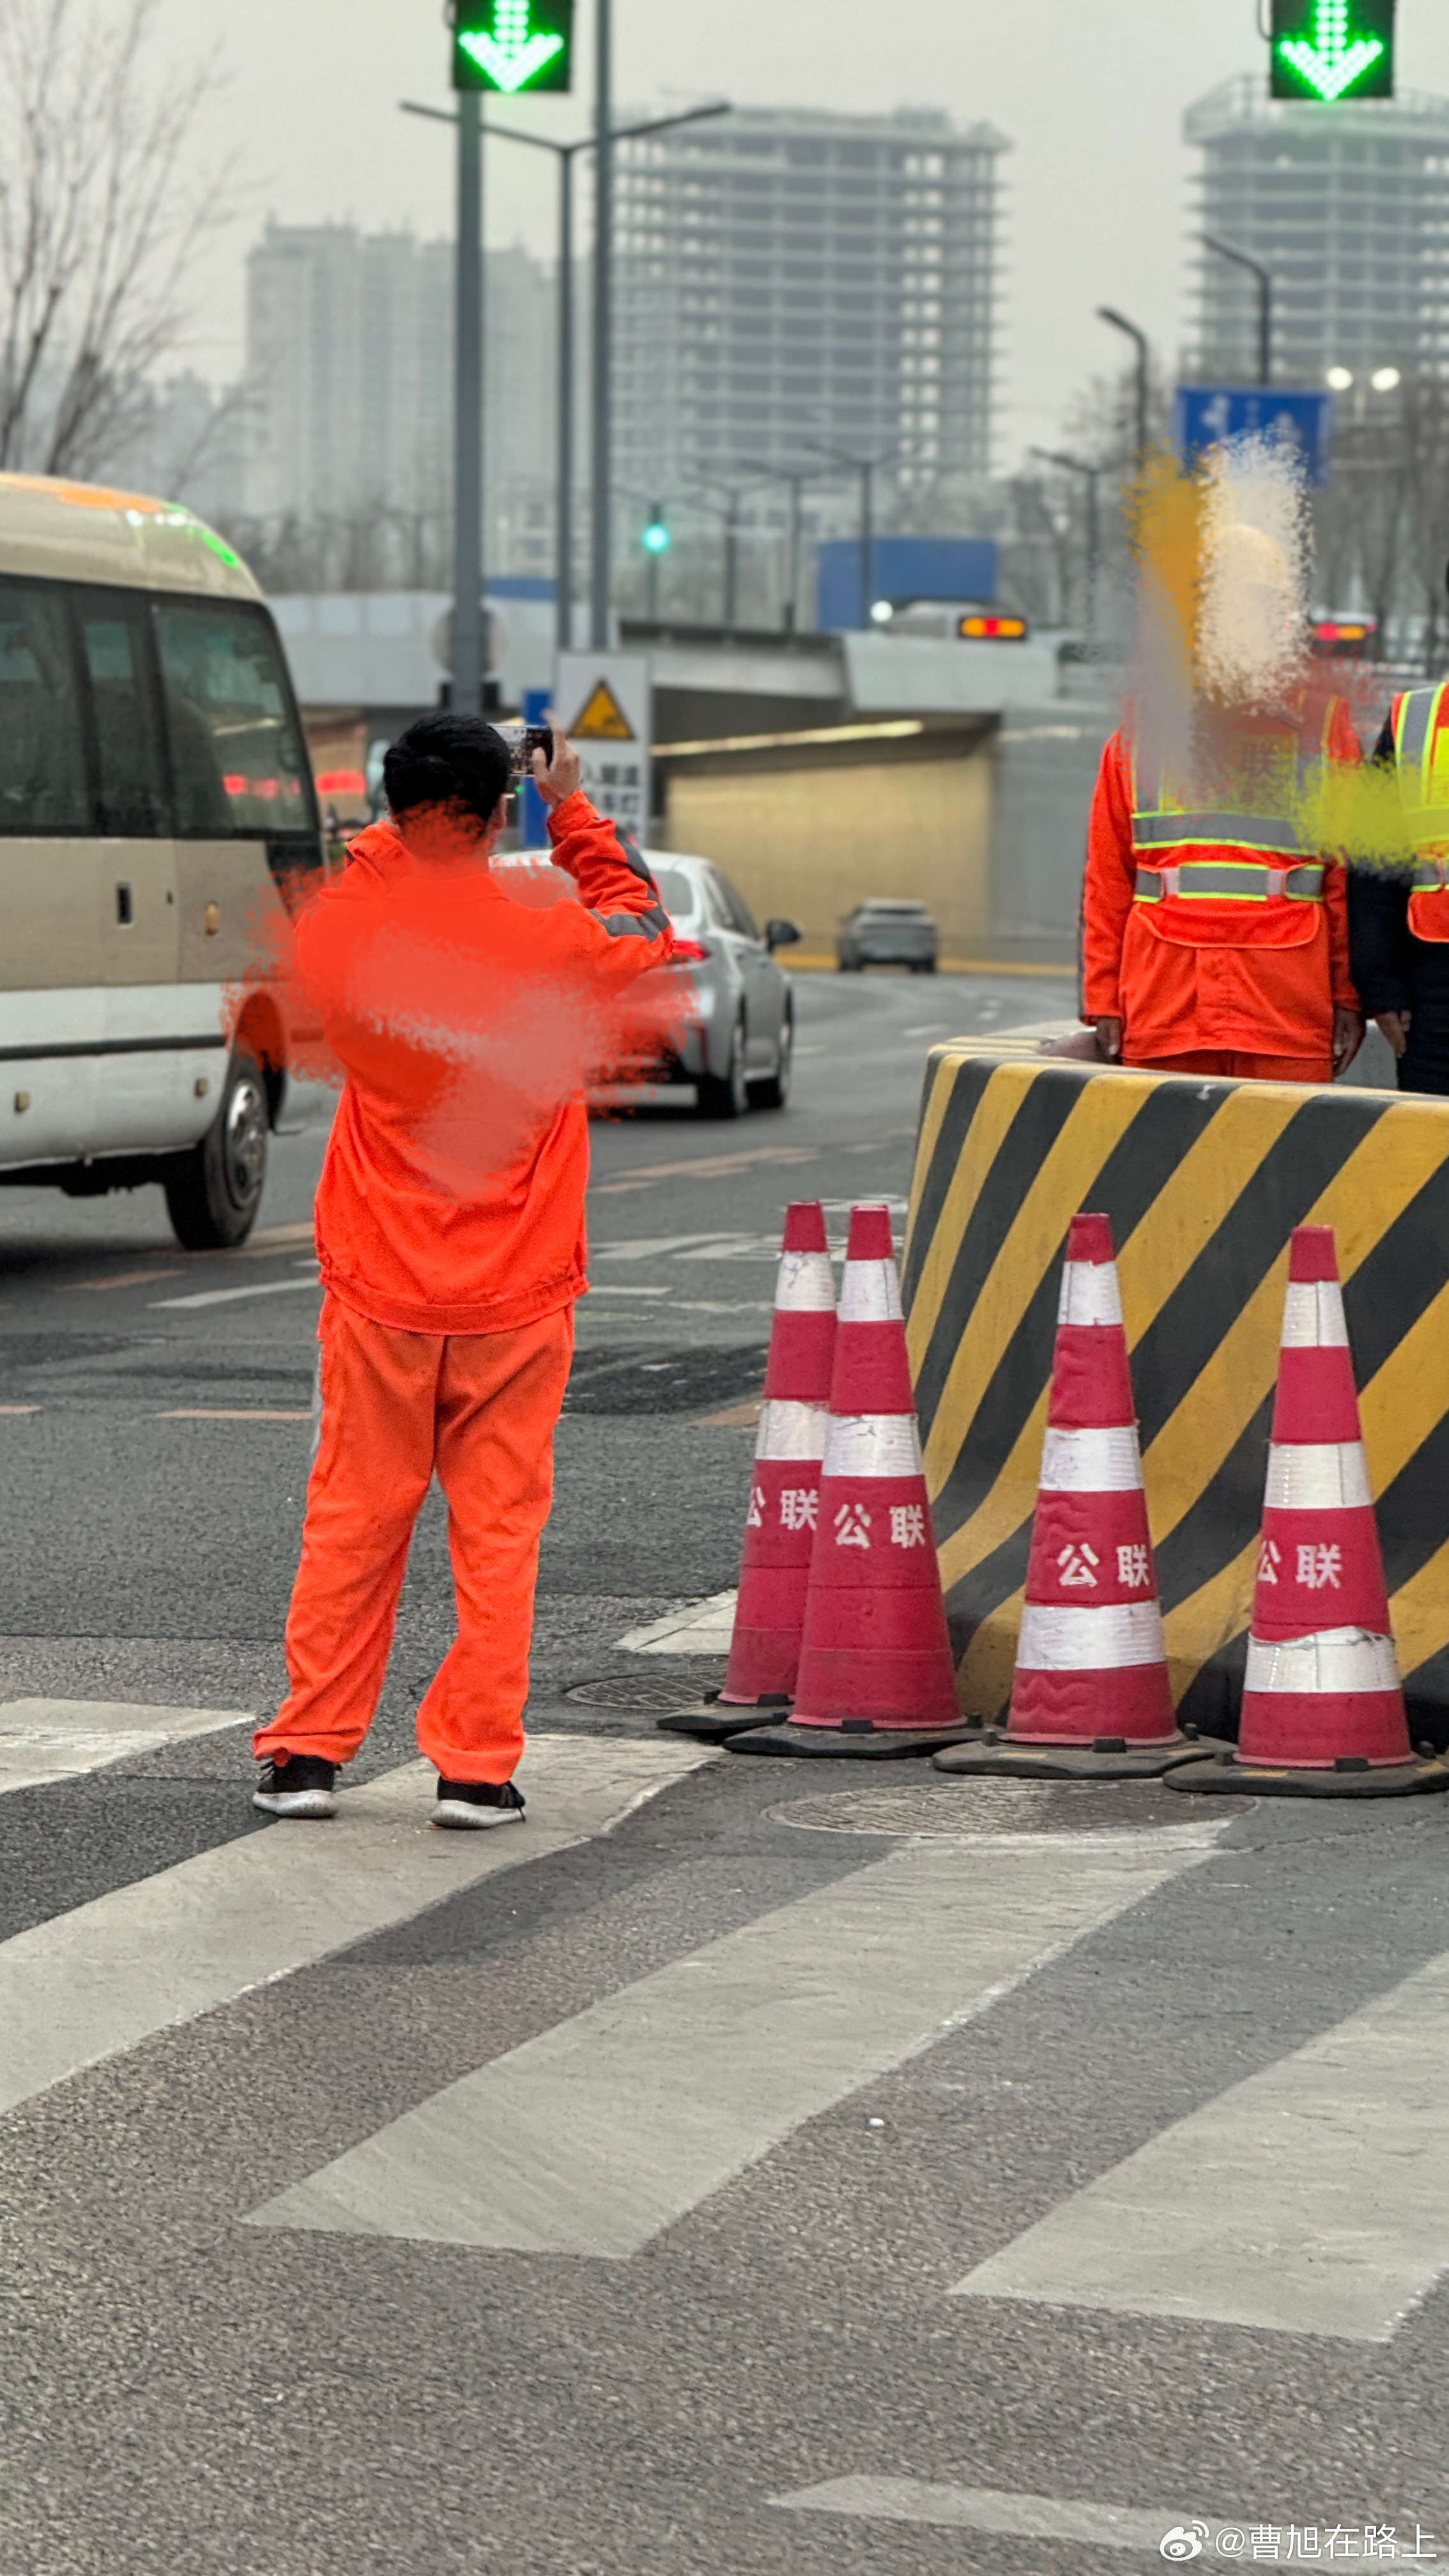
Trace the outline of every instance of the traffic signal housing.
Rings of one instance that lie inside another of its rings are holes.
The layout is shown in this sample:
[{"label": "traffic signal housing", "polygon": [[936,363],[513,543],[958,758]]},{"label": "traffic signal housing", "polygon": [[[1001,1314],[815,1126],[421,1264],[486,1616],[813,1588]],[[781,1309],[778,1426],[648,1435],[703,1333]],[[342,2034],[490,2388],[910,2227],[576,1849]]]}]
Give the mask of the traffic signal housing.
[{"label": "traffic signal housing", "polygon": [[1371,98],[1388,98],[1394,95],[1395,0],[1271,0],[1270,95],[1325,105]]},{"label": "traffic signal housing", "polygon": [[453,86],[458,90],[491,91],[511,96],[528,91],[568,91],[571,86],[574,0],[455,0]]},{"label": "traffic signal housing", "polygon": [[671,532],[660,508],[656,507],[642,533],[641,542],[646,552],[653,556],[661,556],[669,550],[672,542]]}]

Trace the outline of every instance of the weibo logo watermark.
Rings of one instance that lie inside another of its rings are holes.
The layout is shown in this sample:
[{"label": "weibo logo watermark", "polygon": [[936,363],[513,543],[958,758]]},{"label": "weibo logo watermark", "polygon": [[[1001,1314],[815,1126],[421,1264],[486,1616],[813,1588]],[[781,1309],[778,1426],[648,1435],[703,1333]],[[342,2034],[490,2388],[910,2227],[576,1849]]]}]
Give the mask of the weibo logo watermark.
[{"label": "weibo logo watermark", "polygon": [[1167,2532],[1160,2544],[1160,2554],[1166,2561],[1185,2562],[1199,2557],[1210,2534],[1210,2526],[1206,2521],[1196,2520],[1189,2524],[1175,2526]]}]

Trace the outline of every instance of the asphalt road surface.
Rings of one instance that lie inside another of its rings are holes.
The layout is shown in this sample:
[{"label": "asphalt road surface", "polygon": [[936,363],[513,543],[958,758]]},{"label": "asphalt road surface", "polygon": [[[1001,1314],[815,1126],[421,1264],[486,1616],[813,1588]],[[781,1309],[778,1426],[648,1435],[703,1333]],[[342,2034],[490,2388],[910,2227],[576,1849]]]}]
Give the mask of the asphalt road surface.
[{"label": "asphalt road surface", "polygon": [[985,2570],[1033,2576],[1155,2564],[1422,2565],[1449,2553],[1443,2425],[1449,2252],[1449,1799],[1228,1806],[1146,1786],[1057,1789],[947,1780],[925,1768],[713,1758],[655,1731],[652,1705],[720,1675],[707,1627],[689,1652],[638,1653],[620,1640],[680,1620],[734,1582],[782,1205],[819,1195],[839,1237],[854,1198],[904,1200],[923,1057],[933,1037],[1060,1014],[1060,981],[801,977],[798,1094],[790,1110],[713,1127],[669,1099],[596,1126],[591,1264],[541,1580],[526,1829],[473,1837],[430,1834],[411,1715],[451,1631],[444,1529],[434,1503],[419,1528],[384,1708],[333,1825],[273,1827],[250,1811],[246,1713],[272,1708],[304,1487],[316,1291],[307,1217],[330,1103],[295,1095],[253,1244],[231,1257],[177,1253],[156,1192],[88,1204],[0,1192],[0,2368],[3,2576],[624,2576]]}]

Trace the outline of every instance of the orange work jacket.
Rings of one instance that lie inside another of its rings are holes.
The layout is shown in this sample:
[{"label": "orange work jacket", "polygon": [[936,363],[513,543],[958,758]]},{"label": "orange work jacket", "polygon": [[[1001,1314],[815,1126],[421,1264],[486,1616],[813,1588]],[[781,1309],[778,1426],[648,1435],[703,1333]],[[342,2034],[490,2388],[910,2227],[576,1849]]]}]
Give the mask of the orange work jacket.
[{"label": "orange work jacket", "polygon": [[372,826],[353,842],[345,871],[316,897],[296,925],[296,975],[346,1076],[315,1203],[323,1283],[363,1316],[396,1328],[438,1334],[510,1331],[565,1306],[586,1288],[584,1211],[589,1159],[585,1078],[611,1052],[613,1024],[635,979],[673,954],[671,928],[645,864],[579,793],[549,814],[554,863],[575,879],[581,899],[534,910],[507,893],[474,844],[435,814]]},{"label": "orange work jacket", "polygon": [[[1156,784],[1135,777],[1132,746],[1120,732],[1104,750],[1090,819],[1083,899],[1083,1017],[1122,1020],[1124,1061],[1151,1062],[1175,1055],[1217,1050],[1303,1058],[1331,1053],[1333,1008],[1359,1006],[1349,970],[1345,871],[1337,861],[1297,848],[1291,794],[1274,799],[1280,810],[1266,816],[1182,811]],[[1247,749],[1300,764],[1299,732],[1286,718],[1250,718],[1240,729]],[[1359,761],[1357,737],[1343,701],[1332,700],[1322,720],[1321,755],[1346,765]]]}]

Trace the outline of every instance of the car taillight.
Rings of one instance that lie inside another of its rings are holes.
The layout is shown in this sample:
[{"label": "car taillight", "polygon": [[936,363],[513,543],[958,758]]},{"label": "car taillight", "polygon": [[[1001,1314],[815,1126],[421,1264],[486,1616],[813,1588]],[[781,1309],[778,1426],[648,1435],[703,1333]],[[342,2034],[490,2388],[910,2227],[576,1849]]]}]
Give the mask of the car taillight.
[{"label": "car taillight", "polygon": [[708,961],[712,953],[708,946],[696,940],[676,937],[671,958],[666,963],[699,963]]}]

